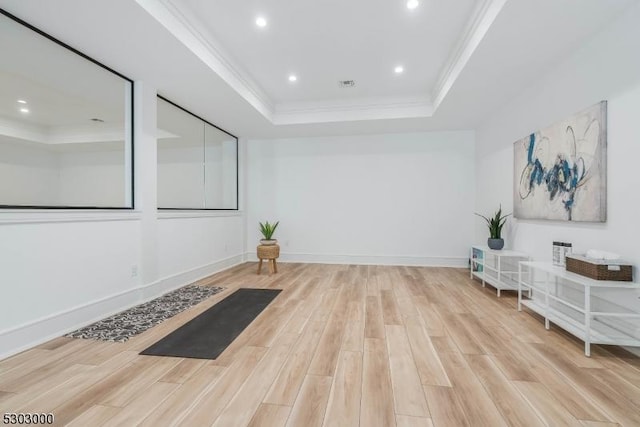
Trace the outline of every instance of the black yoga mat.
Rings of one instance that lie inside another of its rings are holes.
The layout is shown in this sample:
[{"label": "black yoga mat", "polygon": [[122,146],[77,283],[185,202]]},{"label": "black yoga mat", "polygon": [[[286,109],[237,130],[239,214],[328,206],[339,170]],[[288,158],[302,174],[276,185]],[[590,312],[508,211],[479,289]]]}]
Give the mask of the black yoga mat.
[{"label": "black yoga mat", "polygon": [[208,359],[216,359],[227,347],[269,304],[281,291],[272,289],[257,289],[241,288],[216,304],[201,314],[140,353],[144,355],[169,356],[176,357]]}]

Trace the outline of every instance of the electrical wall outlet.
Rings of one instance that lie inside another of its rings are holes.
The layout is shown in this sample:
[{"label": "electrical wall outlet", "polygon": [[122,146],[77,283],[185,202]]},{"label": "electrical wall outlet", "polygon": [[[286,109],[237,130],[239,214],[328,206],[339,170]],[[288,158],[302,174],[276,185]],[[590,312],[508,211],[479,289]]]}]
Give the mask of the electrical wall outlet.
[{"label": "electrical wall outlet", "polygon": [[137,277],[138,273],[138,267],[137,265],[133,265],[131,268],[131,277]]}]

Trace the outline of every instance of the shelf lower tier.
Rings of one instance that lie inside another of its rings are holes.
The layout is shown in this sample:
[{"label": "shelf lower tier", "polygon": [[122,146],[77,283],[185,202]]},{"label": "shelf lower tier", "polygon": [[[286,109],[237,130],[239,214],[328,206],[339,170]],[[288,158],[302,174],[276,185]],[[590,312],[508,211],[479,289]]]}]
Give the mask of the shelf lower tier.
[{"label": "shelf lower tier", "polygon": [[518,290],[518,284],[517,279],[511,279],[507,276],[503,274],[503,280],[499,281],[496,276],[486,275],[482,272],[472,271],[472,275],[477,278],[484,281],[488,284],[497,289],[502,290]]},{"label": "shelf lower tier", "polygon": [[[586,335],[585,326],[580,322],[568,315],[563,313],[555,308],[549,308],[547,313],[544,305],[533,300],[526,300],[522,299],[521,304],[526,307],[544,317],[546,316],[550,321],[580,339],[586,342]],[[608,326],[595,317],[591,319],[590,338],[590,342],[594,344],[616,345],[627,346],[640,346],[640,339],[630,336],[619,330]]]}]

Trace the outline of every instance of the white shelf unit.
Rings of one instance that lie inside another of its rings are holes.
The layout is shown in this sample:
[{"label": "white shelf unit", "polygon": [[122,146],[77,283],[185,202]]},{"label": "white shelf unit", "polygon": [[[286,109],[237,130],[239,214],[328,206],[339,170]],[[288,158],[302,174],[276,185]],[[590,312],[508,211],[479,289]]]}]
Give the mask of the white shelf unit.
[{"label": "white shelf unit", "polygon": [[[620,345],[625,346],[640,346],[640,329],[620,328],[620,321],[640,321],[640,302],[636,310],[629,309],[617,306],[615,311],[594,307],[594,296],[609,289],[628,293],[629,301],[637,300],[640,294],[640,284],[631,282],[605,281],[595,280],[567,271],[563,268],[546,262],[519,262],[518,311],[522,311],[522,305],[544,317],[546,330],[550,328],[550,321],[585,342],[585,355],[590,356],[590,344]],[[528,291],[529,299],[523,299],[523,291]],[[576,288],[580,292],[576,296]]]},{"label": "white shelf unit", "polygon": [[499,298],[502,290],[518,290],[518,265],[520,261],[529,261],[530,257],[527,254],[510,250],[493,250],[486,246],[472,246],[470,253],[471,264],[470,269],[470,278],[476,277],[481,280],[483,288],[487,282],[496,289]]}]

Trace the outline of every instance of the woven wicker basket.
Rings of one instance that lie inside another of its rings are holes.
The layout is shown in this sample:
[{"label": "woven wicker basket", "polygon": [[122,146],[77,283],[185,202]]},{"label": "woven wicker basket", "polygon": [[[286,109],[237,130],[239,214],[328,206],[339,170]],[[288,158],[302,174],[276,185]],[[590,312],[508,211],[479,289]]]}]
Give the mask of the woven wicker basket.
[{"label": "woven wicker basket", "polygon": [[600,263],[577,255],[567,255],[566,260],[566,270],[577,274],[597,280],[612,281],[632,281],[632,265],[613,263],[608,264],[604,262]]},{"label": "woven wicker basket", "polygon": [[257,254],[258,258],[263,259],[275,259],[279,257],[280,250],[280,246],[276,244],[277,245],[261,245],[257,246]]}]

